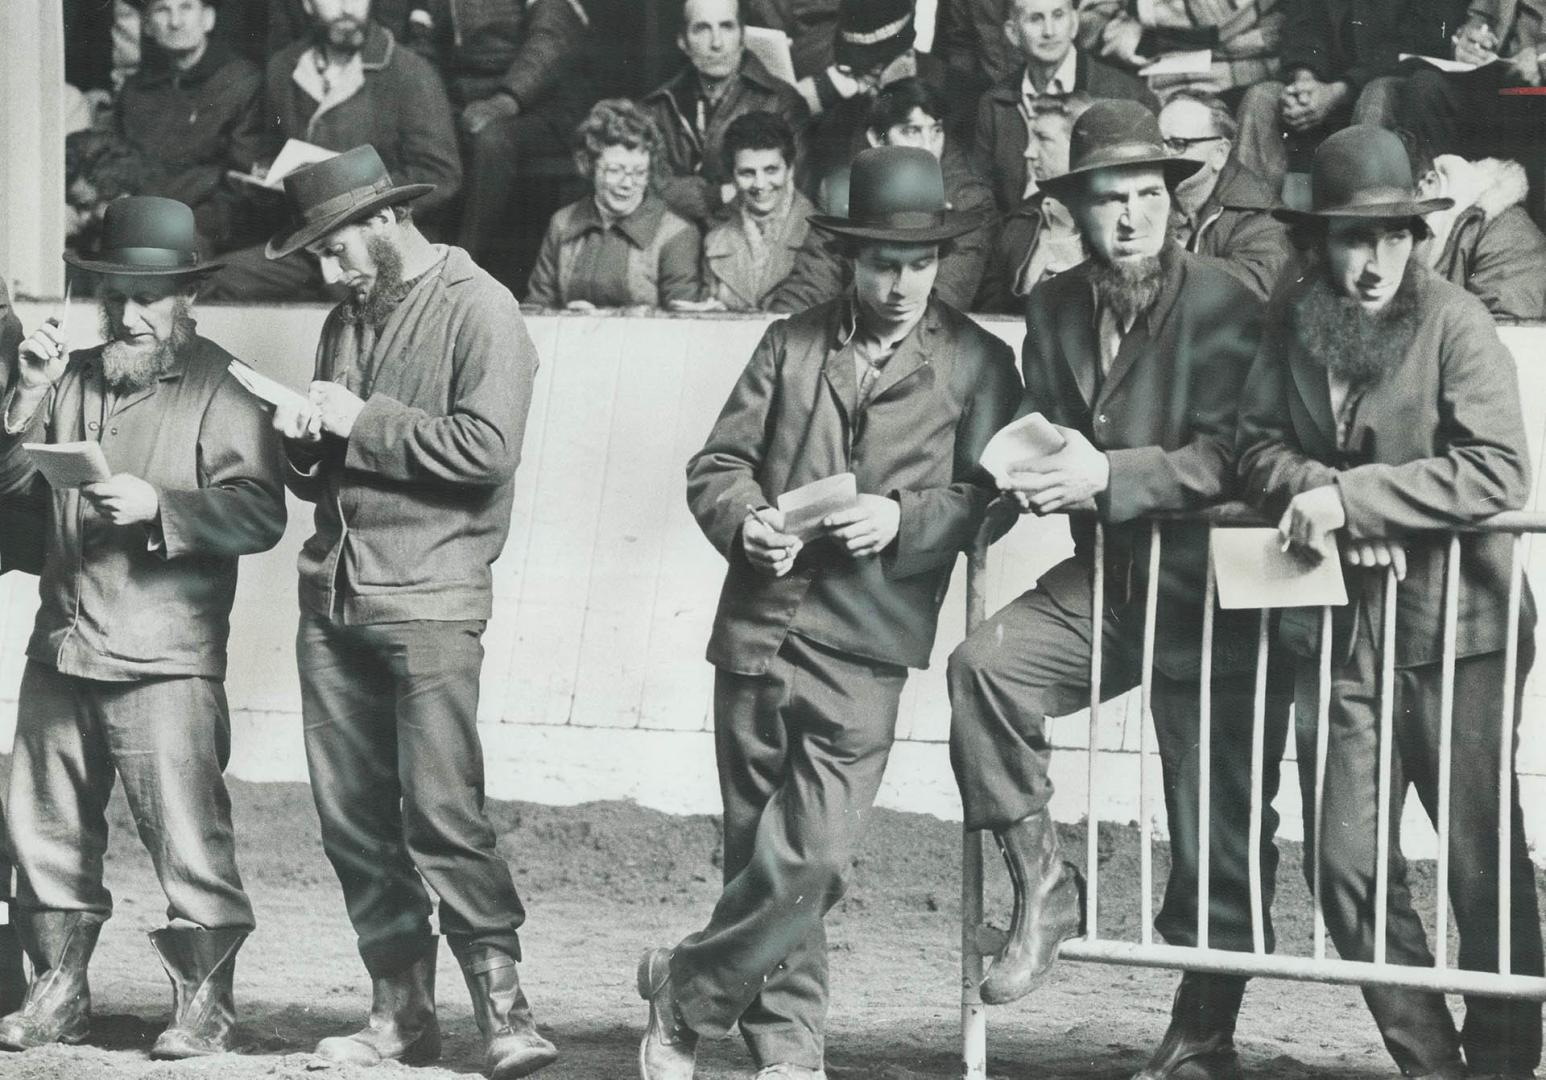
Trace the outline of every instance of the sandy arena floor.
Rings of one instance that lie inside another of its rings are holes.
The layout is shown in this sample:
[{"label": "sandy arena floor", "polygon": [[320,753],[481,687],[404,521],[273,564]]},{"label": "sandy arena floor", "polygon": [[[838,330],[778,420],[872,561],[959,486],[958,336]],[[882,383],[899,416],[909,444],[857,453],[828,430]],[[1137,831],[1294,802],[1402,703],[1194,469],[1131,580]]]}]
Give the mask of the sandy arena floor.
[{"label": "sandy arena floor", "polygon": [[[258,910],[259,928],[240,956],[236,985],[244,1032],[240,1054],[193,1063],[153,1064],[145,1054],[170,1009],[169,989],[143,933],[163,924],[163,902],[120,797],[115,797],[108,874],[118,902],[92,967],[96,1014],[90,1045],[0,1056],[0,1078],[11,1080],[349,1078],[356,1070],[316,1068],[308,1051],[321,1036],[353,1030],[368,1008],[368,988],[333,876],[320,848],[309,792],[303,786],[233,784],[242,868]],[[630,1080],[644,1009],[633,990],[633,965],[642,946],[673,941],[702,923],[718,890],[718,830],[713,818],[679,818],[613,802],[558,809],[517,803],[493,806],[501,841],[528,906],[523,980],[542,1024],[563,1053],[544,1080]],[[855,870],[849,896],[829,918],[834,986],[828,1065],[832,1080],[917,1080],[958,1076],[958,829],[933,818],[877,811]],[[1165,1026],[1174,975],[1068,962],[1047,989],[990,1017],[991,1071],[995,1078],[1123,1080],[1141,1065]],[[1264,1080],[1395,1076],[1355,989],[1260,981],[1248,993],[1238,1039],[1250,1076]],[[438,980],[447,1040],[444,1067],[411,1070],[421,1080],[476,1073],[476,1036],[460,974],[443,948]],[[1136,920],[1136,830],[1111,830],[1101,906],[1131,936]],[[1286,852],[1278,905],[1282,949],[1302,953],[1310,934],[1297,845]],[[741,1042],[733,1038],[704,1045],[698,1074],[704,1080],[751,1076]],[[408,1072],[391,1066],[360,1073],[385,1080]],[[989,885],[1002,908],[1006,885],[996,877]],[[1082,841],[1075,830],[1065,836],[1082,859]],[[1417,890],[1431,911],[1431,879]]]}]

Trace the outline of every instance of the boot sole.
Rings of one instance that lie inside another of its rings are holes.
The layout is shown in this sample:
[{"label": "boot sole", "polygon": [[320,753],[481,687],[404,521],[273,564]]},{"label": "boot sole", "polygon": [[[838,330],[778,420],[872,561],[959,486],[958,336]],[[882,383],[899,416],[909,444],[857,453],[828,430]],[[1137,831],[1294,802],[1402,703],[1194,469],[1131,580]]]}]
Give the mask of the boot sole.
[{"label": "boot sole", "polygon": [[550,1051],[535,1051],[519,1058],[505,1060],[488,1073],[489,1080],[516,1080],[530,1075],[556,1062],[560,1056],[555,1049]]}]

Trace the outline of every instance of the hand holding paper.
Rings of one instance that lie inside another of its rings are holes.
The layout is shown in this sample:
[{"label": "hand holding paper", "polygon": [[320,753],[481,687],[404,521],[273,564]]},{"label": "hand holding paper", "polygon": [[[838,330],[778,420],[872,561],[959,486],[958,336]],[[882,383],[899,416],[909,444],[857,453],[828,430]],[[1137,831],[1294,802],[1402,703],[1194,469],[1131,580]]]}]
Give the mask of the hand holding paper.
[{"label": "hand holding paper", "polygon": [[895,500],[885,496],[861,494],[855,506],[829,515],[822,522],[823,527],[854,557],[866,557],[879,554],[895,539],[900,527],[900,504]]},{"label": "hand holding paper", "polygon": [[1213,530],[1209,541],[1220,607],[1226,610],[1328,606],[1341,606],[1347,604],[1347,594],[1339,562],[1335,557],[1310,558],[1298,550],[1284,551],[1277,530],[1269,528],[1221,528]]},{"label": "hand holding paper", "polygon": [[110,479],[112,473],[99,444],[93,441],[55,444],[23,443],[23,449],[31,458],[35,466],[53,488],[64,490]]},{"label": "hand holding paper", "polygon": [[856,479],[853,473],[845,472],[810,483],[780,495],[777,501],[779,509],[783,516],[783,532],[806,542],[825,533],[828,529],[823,523],[829,516],[855,508],[859,501]]},{"label": "hand holding paper", "polygon": [[991,438],[979,458],[979,462],[993,477],[1001,489],[1006,490],[1012,487],[1010,476],[1012,471],[1022,471],[1031,462],[1051,456],[1064,448],[1067,442],[1056,427],[1037,411],[1016,420],[1004,427]]},{"label": "hand holding paper", "polygon": [[803,545],[798,539],[786,533],[783,512],[774,509],[760,510],[748,504],[748,515],[742,527],[742,545],[748,559],[755,568],[774,577],[781,577],[788,573]]}]

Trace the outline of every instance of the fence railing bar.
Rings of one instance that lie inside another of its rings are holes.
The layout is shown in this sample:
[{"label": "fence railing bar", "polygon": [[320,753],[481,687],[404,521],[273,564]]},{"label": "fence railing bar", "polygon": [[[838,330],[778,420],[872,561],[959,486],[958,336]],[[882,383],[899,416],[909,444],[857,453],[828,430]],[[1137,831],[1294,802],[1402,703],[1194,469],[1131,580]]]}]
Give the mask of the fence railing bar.
[{"label": "fence railing bar", "polygon": [[1211,844],[1212,668],[1215,619],[1216,579],[1210,551],[1206,567],[1199,683],[1199,737],[1198,884],[1197,939],[1199,949],[1209,946],[1209,914],[1211,903]]},{"label": "fence railing bar", "polygon": [[1460,567],[1460,536],[1452,533],[1447,548],[1442,647],[1437,810],[1437,865],[1435,935],[1435,966],[1442,969],[1448,966],[1449,937],[1449,840],[1451,819],[1450,808],[1452,785],[1452,744],[1454,697],[1454,679],[1457,650]]},{"label": "fence railing bar", "polygon": [[1519,657],[1518,641],[1523,588],[1524,536],[1516,535],[1511,546],[1511,567],[1507,614],[1498,770],[1498,935],[1498,973],[1508,975],[1511,969],[1511,932],[1512,850],[1513,758],[1516,693]]},{"label": "fence railing bar", "polygon": [[1138,759],[1139,779],[1140,857],[1140,907],[1141,939],[1145,945],[1153,942],[1153,897],[1152,814],[1150,802],[1149,763],[1149,735],[1154,723],[1152,701],[1158,590],[1160,571],[1161,534],[1160,522],[1151,523],[1147,586],[1146,590],[1141,680],[1141,709]]},{"label": "fence railing bar", "polygon": [[1326,925],[1323,906],[1324,828],[1324,798],[1329,749],[1330,710],[1332,690],[1333,608],[1327,606],[1322,608],[1319,658],[1319,682],[1313,818],[1313,881],[1314,903],[1313,948],[1315,958],[1320,961],[1326,957]]},{"label": "fence railing bar", "polygon": [[1088,797],[1087,802],[1086,901],[1087,939],[1092,942],[1098,939],[1098,902],[1099,892],[1098,839],[1099,819],[1096,794],[1099,774],[1099,719],[1101,699],[1103,636],[1105,602],[1105,528],[1098,520],[1094,529],[1094,559],[1092,587],[1090,681],[1087,764]]},{"label": "fence railing bar", "polygon": [[1384,573],[1380,697],[1377,808],[1377,835],[1374,946],[1374,964],[1385,964],[1388,915],[1389,862],[1392,839],[1392,766],[1394,731],[1395,684],[1394,663],[1396,633],[1397,583],[1393,565]]},{"label": "fence railing bar", "polygon": [[1263,910],[1263,886],[1261,856],[1263,817],[1264,759],[1267,679],[1271,613],[1268,608],[1260,612],[1252,724],[1251,771],[1251,790],[1248,825],[1248,878],[1253,948],[1258,955],[1266,952]]},{"label": "fence railing bar", "polygon": [[[963,829],[962,860],[962,972],[961,976],[962,1080],[987,1080],[987,1008],[980,999],[980,987],[984,974],[983,953],[978,940],[984,917],[983,882],[983,838],[979,831]],[[966,608],[966,631],[968,636],[982,624],[986,615],[987,537],[980,534],[968,560]]]}]

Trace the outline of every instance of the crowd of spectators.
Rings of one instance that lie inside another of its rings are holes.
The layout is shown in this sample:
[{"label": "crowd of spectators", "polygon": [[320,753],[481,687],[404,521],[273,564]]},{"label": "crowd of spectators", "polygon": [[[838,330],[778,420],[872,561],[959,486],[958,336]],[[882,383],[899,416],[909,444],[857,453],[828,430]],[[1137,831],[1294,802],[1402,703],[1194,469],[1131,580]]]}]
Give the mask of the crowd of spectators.
[{"label": "crowd of spectators", "polygon": [[[193,206],[205,244],[227,264],[207,285],[209,298],[252,302],[325,298],[327,287],[304,254],[270,262],[261,244],[282,222],[283,204],[269,170],[292,139],[333,153],[370,142],[398,182],[436,185],[413,212],[429,235],[464,247],[529,305],[794,312],[845,289],[843,259],[805,220],[813,211],[845,215],[848,161],[865,145],[920,145],[940,159],[950,208],[979,215],[981,227],[950,244],[938,277],[938,295],[961,310],[1019,312],[1031,287],[1085,257],[1067,209],[1040,186],[1067,168],[1070,126],[1095,99],[1127,97],[1156,111],[1168,150],[1202,166],[1177,188],[1171,231],[1177,243],[1218,263],[1264,298],[1292,256],[1288,234],[1268,211],[1304,202],[1309,157],[1325,135],[1357,121],[1401,132],[1426,190],[1457,201],[1435,220],[1422,257],[1504,316],[1546,318],[1546,239],[1539,229],[1546,168],[1546,97],[1512,91],[1543,86],[1546,26],[1539,3],[1509,0],[938,0],[931,52],[918,50],[914,0],[112,0],[65,0],[74,117],[66,160],[73,246],[89,250],[104,205],[124,193],[166,194]],[[787,34],[789,65],[774,44],[750,26]]]}]

